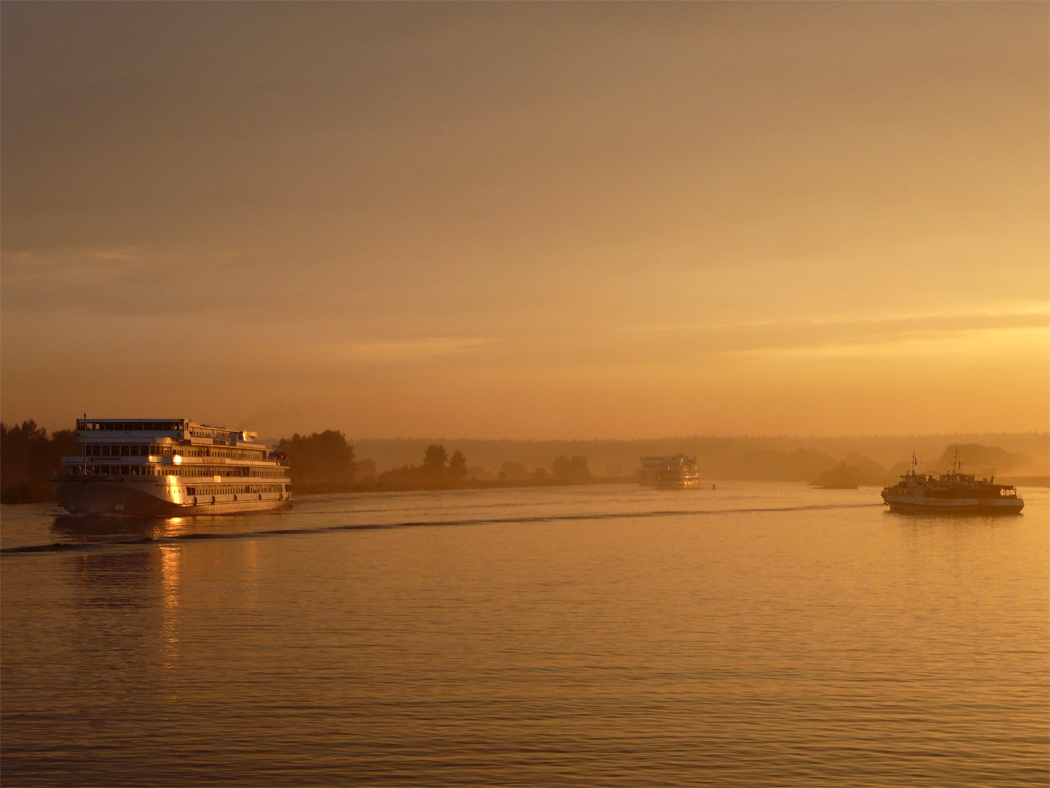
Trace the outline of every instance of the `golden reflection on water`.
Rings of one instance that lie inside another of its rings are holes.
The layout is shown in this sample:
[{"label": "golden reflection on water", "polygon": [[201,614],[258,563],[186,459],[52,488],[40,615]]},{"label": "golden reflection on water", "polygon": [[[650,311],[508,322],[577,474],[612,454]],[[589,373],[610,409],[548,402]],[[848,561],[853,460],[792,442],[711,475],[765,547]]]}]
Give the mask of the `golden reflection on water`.
[{"label": "golden reflection on water", "polygon": [[166,537],[176,537],[185,535],[191,531],[192,518],[184,517],[174,517],[161,520],[161,534]]},{"label": "golden reflection on water", "polygon": [[167,544],[160,545],[161,589],[161,609],[162,619],[161,636],[163,652],[163,665],[167,670],[177,667],[179,652],[179,637],[178,618],[180,602],[180,590],[182,555],[181,547]]},{"label": "golden reflection on water", "polygon": [[259,543],[257,539],[251,539],[244,544],[243,553],[243,563],[244,577],[243,586],[244,590],[243,603],[247,609],[257,609],[260,604],[259,557]]}]

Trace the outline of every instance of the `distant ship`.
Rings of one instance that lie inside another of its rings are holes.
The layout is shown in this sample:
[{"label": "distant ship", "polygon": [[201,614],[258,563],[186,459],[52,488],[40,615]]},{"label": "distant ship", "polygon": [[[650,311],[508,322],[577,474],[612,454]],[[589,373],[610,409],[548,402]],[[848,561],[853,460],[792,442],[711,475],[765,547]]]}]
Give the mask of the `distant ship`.
[{"label": "distant ship", "polygon": [[898,484],[882,489],[882,497],[892,511],[997,514],[1017,514],[1023,509],[1024,501],[1018,496],[1014,485],[994,484],[994,475],[989,479],[978,479],[973,475],[961,473],[961,465],[956,461],[950,472],[937,476],[916,473],[917,461],[913,453],[911,470],[900,477]]},{"label": "distant ship", "polygon": [[82,455],[62,457],[63,471],[51,479],[57,502],[70,513],[81,515],[155,516],[178,516],[271,510],[287,506],[292,497],[290,480],[284,455],[256,442],[256,433],[209,426],[182,419],[95,420],[86,418],[77,420],[77,437],[82,446]]},{"label": "distant ship", "polygon": [[696,458],[683,455],[679,455],[672,457],[666,457],[662,466],[656,474],[655,483],[657,487],[665,489],[680,489],[696,487],[700,484],[701,478],[696,466]]}]

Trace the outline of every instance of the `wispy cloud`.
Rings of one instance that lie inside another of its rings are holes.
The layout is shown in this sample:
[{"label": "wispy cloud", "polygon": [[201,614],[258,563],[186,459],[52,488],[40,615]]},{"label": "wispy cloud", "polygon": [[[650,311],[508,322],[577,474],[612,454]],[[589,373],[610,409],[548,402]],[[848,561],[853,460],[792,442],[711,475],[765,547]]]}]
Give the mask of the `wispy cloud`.
[{"label": "wispy cloud", "polygon": [[232,311],[240,301],[228,298],[231,291],[258,293],[262,285],[238,254],[214,251],[205,256],[184,250],[159,250],[133,246],[120,247],[71,247],[35,252],[11,252],[0,255],[0,270],[3,282],[2,303],[5,312],[43,315],[56,312],[74,312],[104,316],[182,314],[213,310]]},{"label": "wispy cloud", "polygon": [[612,332],[643,337],[673,337],[698,342],[705,348],[727,352],[745,352],[780,349],[796,349],[879,344],[938,337],[942,338],[980,332],[1025,329],[1050,329],[1050,315],[1041,304],[1037,310],[1025,303],[1015,310],[995,313],[981,312],[957,314],[902,315],[883,318],[859,318],[837,317],[796,321],[755,321],[704,323],[670,323],[615,327]]},{"label": "wispy cloud", "polygon": [[13,252],[0,255],[0,264],[6,287],[17,287],[37,283],[48,283],[76,281],[82,283],[98,283],[118,278],[147,264],[142,251],[133,247],[117,248],[95,248],[79,247],[59,250],[51,253],[33,252]]},{"label": "wispy cloud", "polygon": [[342,361],[373,363],[396,363],[472,353],[494,345],[497,340],[489,338],[430,337],[412,339],[351,342],[339,344],[323,345],[315,349],[327,358]]}]

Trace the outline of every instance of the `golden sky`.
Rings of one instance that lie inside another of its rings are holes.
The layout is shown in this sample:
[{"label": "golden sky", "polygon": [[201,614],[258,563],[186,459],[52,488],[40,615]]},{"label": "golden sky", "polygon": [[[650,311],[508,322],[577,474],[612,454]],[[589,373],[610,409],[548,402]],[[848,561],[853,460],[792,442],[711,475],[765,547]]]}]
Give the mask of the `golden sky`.
[{"label": "golden sky", "polygon": [[6,422],[32,418],[52,428],[71,427],[76,415],[186,417],[278,435],[334,427],[356,437],[432,436],[533,438],[751,434],[820,435],[1050,429],[1050,8],[1047,3],[619,3],[615,4],[5,3],[0,6],[0,127],[2,246],[0,406]]}]

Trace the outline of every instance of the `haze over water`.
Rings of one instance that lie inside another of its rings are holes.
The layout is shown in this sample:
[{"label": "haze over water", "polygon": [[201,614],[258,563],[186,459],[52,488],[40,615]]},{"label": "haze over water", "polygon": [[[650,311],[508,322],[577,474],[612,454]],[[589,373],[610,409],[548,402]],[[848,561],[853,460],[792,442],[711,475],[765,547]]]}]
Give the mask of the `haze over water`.
[{"label": "haze over water", "polygon": [[[135,785],[360,783],[383,784],[997,785],[1045,785],[1050,775],[1048,747],[1050,576],[1047,491],[1026,489],[1024,515],[999,519],[890,515],[873,490],[820,491],[794,484],[724,483],[716,490],[665,491],[619,486],[313,497],[277,515],[140,522],[62,519],[48,506],[4,507],[2,559],[2,771],[5,784]],[[63,549],[17,551],[59,543]]]}]

